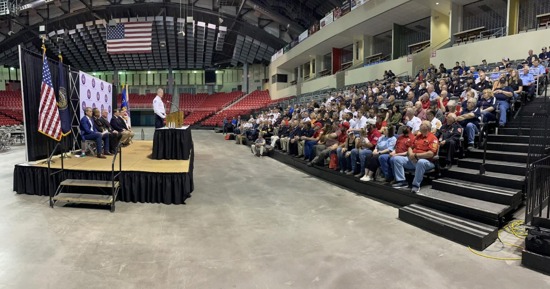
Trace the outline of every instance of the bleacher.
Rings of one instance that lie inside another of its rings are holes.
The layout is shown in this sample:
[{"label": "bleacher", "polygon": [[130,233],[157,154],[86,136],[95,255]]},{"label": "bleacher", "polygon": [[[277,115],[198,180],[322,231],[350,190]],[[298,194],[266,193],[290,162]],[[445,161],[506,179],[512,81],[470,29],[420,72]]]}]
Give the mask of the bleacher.
[{"label": "bleacher", "polygon": [[22,100],[20,91],[0,91],[0,126],[8,126],[19,125],[23,123]]},{"label": "bleacher", "polygon": [[268,91],[266,90],[264,91],[256,90],[246,96],[238,101],[228,108],[214,115],[201,123],[205,126],[221,126],[224,118],[230,119],[239,115],[243,115],[250,114],[251,111],[256,110],[267,107],[272,101]]},{"label": "bleacher", "polygon": [[244,95],[240,90],[228,93],[217,93],[210,95],[204,93],[195,95],[185,94],[180,95],[180,99],[179,108],[185,112],[192,112],[184,120],[184,124],[189,125],[193,125],[207,117],[212,115],[219,111]]},{"label": "bleacher", "polygon": [[[131,109],[148,109],[152,108],[152,104],[153,100],[156,96],[156,93],[138,94],[130,93],[128,96]],[[164,103],[172,101],[172,95],[165,93],[163,99]],[[122,100],[122,95],[118,93],[117,99],[118,107],[120,107]],[[166,109],[168,113],[170,110],[170,105],[166,105]]]}]

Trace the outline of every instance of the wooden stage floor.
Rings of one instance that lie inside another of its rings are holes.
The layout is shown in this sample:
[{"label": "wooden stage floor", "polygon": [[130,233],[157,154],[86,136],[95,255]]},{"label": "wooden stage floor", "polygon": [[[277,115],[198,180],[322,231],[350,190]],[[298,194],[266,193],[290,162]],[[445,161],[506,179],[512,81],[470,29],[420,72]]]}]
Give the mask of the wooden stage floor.
[{"label": "wooden stage floor", "polygon": [[[122,149],[122,171],[144,172],[161,173],[189,173],[190,160],[155,160],[151,158],[153,141],[133,141],[132,144]],[[106,156],[108,159],[101,159],[94,156],[78,157],[73,156],[64,159],[64,170],[94,171],[111,171],[112,161],[113,156]],[[24,165],[38,167],[47,167],[47,162],[43,161],[38,161]],[[52,168],[61,168],[61,162],[59,157],[54,157],[55,163],[52,163]],[[118,170],[118,159],[115,165],[115,170]]]}]

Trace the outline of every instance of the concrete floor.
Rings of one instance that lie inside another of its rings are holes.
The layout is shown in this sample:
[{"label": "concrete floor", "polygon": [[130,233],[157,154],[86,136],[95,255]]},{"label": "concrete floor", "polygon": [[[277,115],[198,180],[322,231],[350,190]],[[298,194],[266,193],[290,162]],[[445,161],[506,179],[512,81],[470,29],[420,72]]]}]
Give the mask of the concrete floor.
[{"label": "concrete floor", "polygon": [[[45,197],[17,195],[12,191],[13,165],[24,161],[24,147],[14,147],[11,151],[0,153],[0,221],[0,288],[312,288],[550,288],[550,277],[522,267],[519,261],[496,261],[476,256],[462,246],[397,220],[397,209],[313,178],[268,158],[253,158],[248,148],[223,140],[221,135],[208,131],[193,131],[196,151],[195,172],[195,192],[185,205],[118,203],[116,211],[75,208],[49,208]],[[519,253],[495,243],[483,253],[514,258]],[[515,237],[505,236],[509,241],[521,244]],[[147,129],[146,138],[152,137]]]}]

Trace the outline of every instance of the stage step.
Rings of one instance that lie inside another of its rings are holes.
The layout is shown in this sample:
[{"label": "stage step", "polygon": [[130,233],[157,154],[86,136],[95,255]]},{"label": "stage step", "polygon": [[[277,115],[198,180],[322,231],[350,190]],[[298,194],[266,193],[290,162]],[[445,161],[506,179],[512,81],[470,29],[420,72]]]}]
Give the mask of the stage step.
[{"label": "stage step", "polygon": [[[530,129],[527,124],[522,124],[521,128],[522,129],[518,128],[519,124],[515,124],[514,126],[507,124],[507,126],[503,128],[499,128],[499,134],[504,135],[517,135],[519,130],[520,131],[522,136],[527,136],[527,138],[530,134]],[[539,134],[539,135],[543,133],[545,129],[538,128],[534,128],[535,132]]]},{"label": "stage step", "polygon": [[[86,187],[107,188],[112,188],[113,186],[113,182],[111,181],[92,180],[70,179],[66,179],[60,183],[60,186],[73,186]],[[120,184],[119,184],[118,180],[114,182],[114,188],[118,188]]]},{"label": "stage step", "polygon": [[449,178],[442,178],[432,181],[432,189],[451,193],[462,196],[481,200],[494,203],[497,203],[510,206],[515,206],[522,202],[522,191],[520,190],[488,185],[460,180]]},{"label": "stage step", "polygon": [[508,135],[506,134],[501,134],[497,135],[493,134],[488,135],[488,140],[492,142],[511,143],[529,144],[529,135],[524,135],[518,136],[515,134]]},{"label": "stage step", "polygon": [[86,194],[69,193],[60,193],[52,198],[56,201],[72,203],[92,204],[105,205],[110,205],[113,200],[113,196],[111,195]]},{"label": "stage step", "polygon": [[[527,164],[527,153],[519,152],[507,152],[491,150],[487,150],[486,153],[487,159],[492,160],[504,160],[512,162],[522,163]],[[483,159],[483,149],[471,149],[471,151],[466,152],[466,156],[473,158]]]},{"label": "stage step", "polygon": [[546,256],[535,253],[525,250],[523,250],[522,255],[522,259],[521,264],[526,267],[533,270],[547,274],[550,274],[550,256]]},{"label": "stage step", "polygon": [[471,169],[458,167],[454,167],[450,170],[446,171],[445,177],[448,177],[461,180],[465,180],[483,184],[487,184],[491,185],[511,188],[520,190],[523,188],[525,177],[515,175],[498,173],[494,172],[487,171],[484,175],[479,175],[479,169]]},{"label": "stage step", "polygon": [[[493,160],[486,160],[485,167],[486,171],[501,173],[505,173],[517,175],[524,176],[526,172],[526,164],[522,163],[501,161]],[[469,158],[458,159],[458,167],[467,168],[471,169],[478,170],[483,162],[483,159]]]},{"label": "stage step", "polygon": [[502,222],[503,218],[510,210],[510,206],[467,197],[439,190],[423,187],[417,195],[421,200],[419,204],[454,214],[466,218],[492,225],[497,226]]},{"label": "stage step", "polygon": [[490,137],[487,143],[487,150],[491,150],[507,152],[519,152],[528,153],[529,148],[529,144],[528,141],[525,143],[511,143],[497,142],[493,142],[491,138]]},{"label": "stage step", "polygon": [[399,219],[405,222],[434,233],[451,240],[464,245],[469,246],[477,250],[483,250],[493,243],[498,238],[497,234],[498,228],[470,220],[416,204],[413,204],[399,209]]}]

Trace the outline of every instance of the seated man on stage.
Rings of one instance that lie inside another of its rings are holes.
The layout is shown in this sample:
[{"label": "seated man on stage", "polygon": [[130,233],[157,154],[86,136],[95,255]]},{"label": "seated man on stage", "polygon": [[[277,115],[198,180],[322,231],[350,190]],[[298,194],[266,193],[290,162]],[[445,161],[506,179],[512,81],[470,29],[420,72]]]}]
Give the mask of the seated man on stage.
[{"label": "seated man on stage", "polygon": [[114,153],[119,143],[122,136],[118,131],[114,130],[108,120],[108,111],[104,109],[101,113],[101,116],[99,109],[95,108],[94,107],[93,112],[94,122],[100,132],[108,131],[109,135],[109,142],[110,146],[109,149],[111,153]]},{"label": "seated man on stage", "polygon": [[[80,127],[82,138],[85,140],[95,140],[96,144],[97,153],[97,157],[105,159],[105,155],[112,155],[109,151],[109,137],[108,133],[100,133],[98,129],[94,123],[92,115],[92,107],[88,107],[84,109],[85,115],[80,122]],[[103,151],[105,148],[105,152]]]},{"label": "seated man on stage", "polygon": [[120,113],[121,113],[120,109],[116,109],[114,114],[112,118],[110,123],[113,129],[117,131],[121,134],[121,137],[120,142],[121,142],[123,146],[125,146],[129,145],[130,140],[134,137],[135,133],[128,129],[128,128],[125,121],[121,118]]}]

